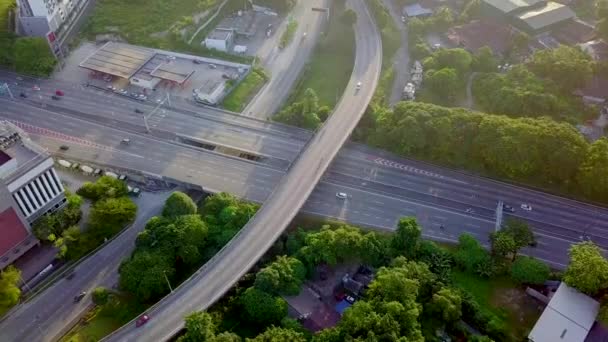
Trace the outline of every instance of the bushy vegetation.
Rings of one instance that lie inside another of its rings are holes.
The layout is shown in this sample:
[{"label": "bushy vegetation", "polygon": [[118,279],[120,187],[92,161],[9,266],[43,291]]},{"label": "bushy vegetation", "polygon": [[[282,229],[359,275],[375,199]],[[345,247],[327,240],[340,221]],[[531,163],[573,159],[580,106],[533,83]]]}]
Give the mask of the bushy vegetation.
[{"label": "bushy vegetation", "polygon": [[301,102],[307,95],[307,90],[311,88],[318,97],[319,106],[333,108],[344,91],[351,75],[354,63],[355,45],[355,40],[353,26],[340,19],[345,12],[344,1],[332,1],[330,9],[331,18],[324,35],[320,37],[314,52],[309,62],[306,66],[302,76],[294,87],[287,103]]},{"label": "bushy vegetation", "polygon": [[384,109],[376,113],[375,127],[369,135],[368,142],[378,147],[387,149],[396,153],[455,167],[471,170],[492,176],[516,181],[576,195],[599,201],[608,201],[606,184],[593,177],[608,167],[608,143],[603,138],[590,145],[572,125],[543,118],[512,118],[469,111],[462,109],[452,109],[429,104],[410,102],[403,102],[396,105],[394,109]]},{"label": "bushy vegetation", "polygon": [[268,76],[265,74],[264,70],[258,67],[254,67],[250,73],[226,96],[222,102],[222,105],[225,109],[236,112],[240,112],[246,107],[249,102],[268,80]]},{"label": "bushy vegetation", "polygon": [[[0,0],[0,65],[13,69],[18,72],[35,76],[48,76],[53,71],[56,61],[45,39],[37,37],[18,37],[13,33],[14,23],[9,20],[10,12],[17,7],[14,0]],[[14,21],[15,15],[12,16]]]},{"label": "bushy vegetation", "polygon": [[279,47],[282,49],[284,48],[292,42],[295,36],[295,35],[298,25],[297,21],[293,20],[290,20],[287,25],[286,29],[283,33],[280,39],[279,43]]},{"label": "bushy vegetation", "polygon": [[7,311],[19,302],[20,297],[21,293],[20,287],[21,279],[21,273],[18,269],[11,265],[0,271],[0,318]]},{"label": "bushy vegetation", "polygon": [[305,91],[304,97],[299,101],[293,103],[282,110],[273,117],[275,121],[313,130],[320,126],[327,118],[330,113],[330,108],[327,106],[321,106],[316,92],[310,88]]}]

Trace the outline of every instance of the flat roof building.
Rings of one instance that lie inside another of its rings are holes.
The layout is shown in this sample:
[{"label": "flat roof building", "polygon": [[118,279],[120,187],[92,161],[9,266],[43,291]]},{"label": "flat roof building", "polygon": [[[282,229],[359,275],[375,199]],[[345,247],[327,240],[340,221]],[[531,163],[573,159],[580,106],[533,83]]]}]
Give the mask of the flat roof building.
[{"label": "flat roof building", "polygon": [[534,34],[550,30],[560,24],[575,18],[576,15],[568,6],[555,2],[548,1],[544,6],[531,9],[514,16],[514,25],[523,30],[529,33]]},{"label": "flat roof building", "polygon": [[25,132],[16,125],[7,121],[0,121],[0,269],[10,264],[37,243],[30,230],[30,224],[43,215],[54,211],[63,206],[66,201],[63,186],[53,167],[53,161],[48,152],[31,141]]},{"label": "flat roof building", "polygon": [[526,10],[545,2],[545,0],[482,0],[482,4],[487,8],[495,12],[496,14],[507,15],[524,10]]},{"label": "flat roof building", "polygon": [[222,28],[216,28],[205,38],[204,43],[205,47],[225,52],[229,52],[231,50],[234,43],[234,38],[235,33],[234,29]]},{"label": "flat roof building", "polygon": [[431,16],[434,12],[430,9],[422,7],[420,4],[416,3],[415,4],[409,5],[404,7],[402,11],[402,15],[407,17],[410,18],[422,18]]},{"label": "flat roof building", "polygon": [[554,342],[558,341],[577,342],[584,342],[594,323],[599,310],[599,302],[569,286],[562,282],[528,336],[529,340],[533,342]]}]

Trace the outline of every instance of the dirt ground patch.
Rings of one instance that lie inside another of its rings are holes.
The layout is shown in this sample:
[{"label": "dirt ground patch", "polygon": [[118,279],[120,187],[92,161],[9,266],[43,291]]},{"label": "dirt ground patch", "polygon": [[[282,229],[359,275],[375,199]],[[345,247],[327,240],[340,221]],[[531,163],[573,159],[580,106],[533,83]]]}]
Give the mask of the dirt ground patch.
[{"label": "dirt ground patch", "polygon": [[525,337],[535,324],[545,307],[534,299],[526,294],[523,288],[504,288],[502,289],[497,289],[492,297],[491,304],[499,308],[504,308],[507,313],[510,328],[511,326],[516,337]]}]

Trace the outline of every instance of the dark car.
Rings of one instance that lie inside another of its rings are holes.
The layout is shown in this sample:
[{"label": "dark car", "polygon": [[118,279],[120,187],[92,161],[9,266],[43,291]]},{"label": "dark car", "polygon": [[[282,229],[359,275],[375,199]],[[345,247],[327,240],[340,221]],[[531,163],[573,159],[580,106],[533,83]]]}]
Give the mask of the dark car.
[{"label": "dark car", "polygon": [[28,96],[24,93],[22,92],[18,95],[23,98],[27,98]]},{"label": "dark car", "polygon": [[60,97],[56,95],[52,95],[51,98],[54,100],[60,100]]},{"label": "dark car", "polygon": [[143,114],[143,111],[137,108],[136,110],[135,108],[135,113]]},{"label": "dark car", "polygon": [[137,319],[136,323],[136,327],[139,327],[143,325],[149,321],[149,316],[144,314],[145,315],[143,315]]},{"label": "dark car", "polygon": [[503,210],[508,212],[513,213],[515,212],[515,210],[512,206],[505,204],[503,204]]},{"label": "dark car", "polygon": [[85,291],[84,291],[80,293],[74,297],[74,303],[78,303],[79,302],[85,297],[86,293]]},{"label": "dark car", "polygon": [[202,64],[202,61],[198,59],[193,59],[193,63],[196,64]]},{"label": "dark car", "polygon": [[61,145],[60,148],[60,150],[65,151],[67,151],[69,148],[69,146],[65,145]]}]

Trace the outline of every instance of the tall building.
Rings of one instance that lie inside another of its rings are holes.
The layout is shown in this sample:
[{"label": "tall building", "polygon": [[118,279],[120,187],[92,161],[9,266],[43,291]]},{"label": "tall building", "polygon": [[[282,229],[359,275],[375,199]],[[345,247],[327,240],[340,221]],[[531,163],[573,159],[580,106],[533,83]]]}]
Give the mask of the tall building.
[{"label": "tall building", "polygon": [[18,0],[19,13],[19,20],[23,34],[33,36],[46,37],[50,43],[63,36],[78,17],[83,9],[87,4],[89,0]]},{"label": "tall building", "polygon": [[31,224],[42,215],[53,212],[63,206],[66,200],[63,186],[53,167],[53,160],[46,150],[35,144],[30,140],[26,133],[8,121],[0,121],[0,269],[10,264],[38,243],[31,231]]}]

